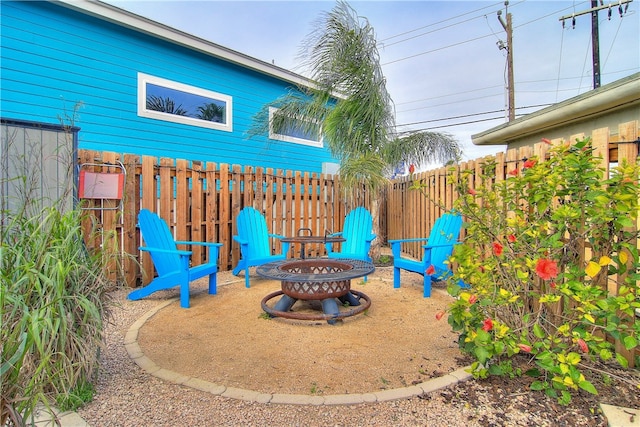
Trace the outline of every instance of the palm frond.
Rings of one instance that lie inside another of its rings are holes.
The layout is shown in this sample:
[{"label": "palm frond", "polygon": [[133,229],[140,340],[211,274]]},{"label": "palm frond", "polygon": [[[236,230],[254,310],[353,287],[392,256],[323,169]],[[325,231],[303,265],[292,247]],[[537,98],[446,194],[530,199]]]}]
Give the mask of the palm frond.
[{"label": "palm frond", "polygon": [[369,152],[358,156],[352,156],[345,158],[341,164],[339,173],[341,181],[346,189],[352,188],[361,183],[366,182],[371,191],[376,191],[388,183],[388,179],[385,173],[387,165],[378,154]]},{"label": "palm frond", "polygon": [[414,132],[395,139],[385,146],[383,157],[387,160],[390,165],[394,166],[403,162],[423,165],[434,162],[445,163],[452,161],[459,161],[461,156],[461,151],[457,140],[452,136],[446,133],[428,132]]}]

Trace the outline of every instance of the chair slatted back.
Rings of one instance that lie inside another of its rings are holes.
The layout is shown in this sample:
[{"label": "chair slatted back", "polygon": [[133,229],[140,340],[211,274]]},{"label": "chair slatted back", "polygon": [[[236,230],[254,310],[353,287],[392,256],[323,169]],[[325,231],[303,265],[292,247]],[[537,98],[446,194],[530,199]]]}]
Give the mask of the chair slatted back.
[{"label": "chair slatted back", "polygon": [[[436,220],[429,236],[427,245],[430,246],[455,243],[458,239],[462,224],[462,216],[455,212],[450,212],[444,214]],[[431,250],[431,264],[436,267],[444,269],[448,268],[444,263],[451,254],[451,247],[444,247],[440,248],[436,247]]]},{"label": "chair slatted back", "polygon": [[271,256],[271,251],[269,239],[269,235],[265,218],[259,211],[252,207],[244,207],[238,215],[236,224],[238,235],[240,239],[252,242],[247,247],[248,253],[242,255],[248,259],[257,259]]},{"label": "chair slatted back", "polygon": [[358,207],[349,212],[345,219],[342,233],[342,237],[346,239],[341,245],[341,253],[356,254],[362,255],[363,259],[368,259],[368,248],[367,243],[372,233],[372,217],[369,211],[363,207]]},{"label": "chair slatted back", "polygon": [[[147,247],[166,250],[176,250],[177,246],[168,226],[158,215],[146,209],[142,209],[139,214],[138,221],[142,236]],[[156,251],[152,251],[151,256],[157,272],[161,276],[181,269],[180,258],[176,253],[165,253]]]}]

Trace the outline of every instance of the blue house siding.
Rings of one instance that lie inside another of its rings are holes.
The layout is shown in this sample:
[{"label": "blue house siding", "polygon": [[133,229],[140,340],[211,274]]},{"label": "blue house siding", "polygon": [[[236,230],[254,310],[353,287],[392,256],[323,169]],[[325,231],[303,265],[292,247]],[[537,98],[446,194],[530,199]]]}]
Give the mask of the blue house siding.
[{"label": "blue house siding", "polygon": [[[2,118],[60,124],[60,117],[71,117],[72,124],[80,128],[79,148],[234,164],[320,172],[322,162],[335,162],[327,149],[267,139],[266,135],[248,139],[246,133],[253,115],[262,107],[292,88],[292,83],[204,53],[50,2],[3,2],[1,10],[2,26],[0,49],[2,64],[0,105]],[[138,72],[227,95],[233,98],[233,131],[229,132],[146,118],[137,116]],[[74,115],[75,104],[81,105]]]}]

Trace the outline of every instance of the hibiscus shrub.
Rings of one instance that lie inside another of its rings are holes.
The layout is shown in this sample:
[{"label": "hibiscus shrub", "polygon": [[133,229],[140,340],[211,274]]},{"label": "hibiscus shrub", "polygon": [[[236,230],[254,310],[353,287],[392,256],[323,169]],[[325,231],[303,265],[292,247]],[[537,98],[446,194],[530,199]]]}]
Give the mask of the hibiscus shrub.
[{"label": "hibiscus shrub", "polygon": [[[527,373],[536,377],[530,388],[544,391],[562,403],[570,403],[572,391],[580,389],[593,393],[598,393],[582,372],[598,363],[601,370],[613,365],[627,366],[627,359],[617,351],[613,339],[621,343],[620,350],[630,352],[639,345],[640,321],[634,312],[640,307],[638,288],[640,272],[635,226],[639,211],[638,165],[621,164],[605,177],[588,139],[572,144],[560,144],[549,148],[548,159],[529,158],[521,170],[512,170],[505,181],[495,182],[495,164],[485,164],[481,184],[472,189],[469,183],[471,171],[465,172],[458,181],[460,197],[455,206],[465,218],[467,230],[464,242],[456,247],[450,261],[456,264],[455,274],[449,279],[448,291],[457,298],[449,308],[449,324],[460,334],[459,347],[476,358],[470,369],[475,378],[493,375],[518,375],[510,357],[526,352],[534,363]],[[458,287],[459,279],[469,287]]]}]

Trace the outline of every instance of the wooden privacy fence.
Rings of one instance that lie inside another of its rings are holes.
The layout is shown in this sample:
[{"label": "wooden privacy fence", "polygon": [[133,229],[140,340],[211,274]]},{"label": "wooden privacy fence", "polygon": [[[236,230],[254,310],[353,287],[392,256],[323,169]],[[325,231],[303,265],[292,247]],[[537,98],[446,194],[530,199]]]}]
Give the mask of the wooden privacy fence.
[{"label": "wooden privacy fence", "polygon": [[[120,162],[125,171],[122,199],[81,199],[81,205],[89,214],[84,224],[86,237],[97,227],[100,232],[87,239],[89,248],[101,245],[105,253],[113,255],[108,262],[108,272],[112,279],[122,279],[130,286],[148,282],[153,278],[154,270],[149,255],[140,253],[141,238],[136,223],[140,209],[145,208],[157,213],[166,221],[178,241],[205,241],[222,243],[219,259],[220,270],[230,270],[239,260],[239,247],[232,238],[235,233],[235,218],[244,206],[253,206],[265,215],[269,232],[292,237],[301,228],[310,228],[314,235],[322,235],[328,231],[340,231],[347,211],[356,206],[370,207],[369,195],[362,187],[350,193],[349,206],[343,201],[339,179],[331,175],[246,167],[232,165],[132,155],[80,150],[78,156],[80,169],[98,173],[118,173]],[[192,263],[198,265],[208,260],[204,249],[196,245],[193,249]],[[320,256],[326,254],[323,245],[307,245],[307,256]],[[299,253],[299,247],[292,244],[292,255]],[[279,243],[275,243],[274,251],[280,251]]]},{"label": "wooden privacy fence", "polygon": [[[543,160],[549,148],[547,143],[542,142],[530,147],[523,147],[483,158],[466,162],[456,165],[453,174],[449,167],[445,167],[416,174],[392,182],[387,195],[387,239],[402,239],[418,237],[427,237],[434,222],[443,212],[451,209],[459,195],[456,190],[457,178],[467,171],[471,171],[473,177],[470,181],[470,189],[480,185],[480,180],[483,164],[496,162],[494,182],[502,181],[508,178],[508,172],[514,169],[521,170],[526,159],[535,156]],[[614,136],[608,128],[598,129],[592,132],[591,138],[595,156],[602,157],[601,164],[607,177],[611,166],[625,161],[634,165],[638,160],[638,121],[620,124]],[[626,350],[621,342],[608,337],[615,344],[616,348],[629,362],[633,366],[635,356],[640,355],[638,348],[631,352]],[[421,259],[423,252],[422,243],[403,243],[402,251]],[[611,294],[617,295],[622,279],[612,275],[607,282],[602,284]],[[590,259],[593,255],[589,246],[583,243],[578,252],[582,253],[581,259]],[[410,189],[414,181],[423,184],[423,193]],[[584,133],[571,136],[570,141],[585,138]],[[636,223],[633,231],[640,229],[640,218]],[[635,244],[640,250],[640,239]],[[560,139],[551,143],[561,143]]]},{"label": "wooden privacy fence", "polygon": [[[526,159],[533,156],[544,158],[549,147],[546,143],[540,142],[532,147],[528,146],[509,150],[504,153],[464,162],[455,166],[455,172],[451,173],[450,167],[444,167],[415,174],[395,180],[390,184],[386,197],[386,235],[388,239],[403,239],[419,237],[427,237],[436,219],[446,211],[452,209],[454,202],[459,196],[456,190],[457,177],[466,171],[471,171],[474,178],[470,183],[480,185],[480,178],[483,165],[490,162],[495,162],[495,182],[506,180],[509,172],[515,168],[521,170]],[[594,155],[602,157],[602,167],[608,172],[612,164],[624,161],[635,163],[638,155],[638,121],[620,124],[615,135],[607,128],[597,129],[591,133],[592,144],[595,149]],[[411,244],[403,244],[403,251],[414,257],[421,258],[423,251],[420,242]],[[423,192],[410,189],[414,181],[423,184]],[[584,134],[571,135],[570,141],[585,138]],[[552,143],[560,143],[562,140],[553,140]]]}]

